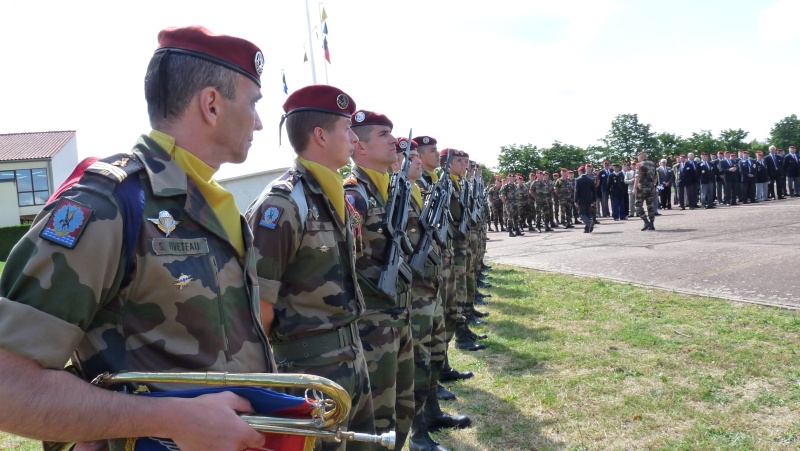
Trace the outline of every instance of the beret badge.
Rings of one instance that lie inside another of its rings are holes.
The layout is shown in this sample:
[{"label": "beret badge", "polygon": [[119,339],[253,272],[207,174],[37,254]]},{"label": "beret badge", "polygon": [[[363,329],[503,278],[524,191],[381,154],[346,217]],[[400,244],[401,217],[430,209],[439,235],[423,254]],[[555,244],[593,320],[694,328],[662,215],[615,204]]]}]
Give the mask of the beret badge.
[{"label": "beret badge", "polygon": [[264,59],[263,54],[259,51],[258,50],[255,54],[254,59],[254,64],[256,72],[260,75],[263,73],[264,65]]},{"label": "beret badge", "polygon": [[399,142],[398,145],[401,149],[406,149],[408,146],[408,142],[404,140],[403,140]]},{"label": "beret badge", "polygon": [[365,113],[363,112],[358,112],[355,116],[354,118],[356,122],[363,122],[365,119]]},{"label": "beret badge", "polygon": [[347,95],[343,94],[339,94],[336,99],[337,105],[340,109],[346,109],[349,105],[350,101]]},{"label": "beret badge", "polygon": [[430,142],[430,138],[426,136],[422,140],[423,144],[428,144]]}]

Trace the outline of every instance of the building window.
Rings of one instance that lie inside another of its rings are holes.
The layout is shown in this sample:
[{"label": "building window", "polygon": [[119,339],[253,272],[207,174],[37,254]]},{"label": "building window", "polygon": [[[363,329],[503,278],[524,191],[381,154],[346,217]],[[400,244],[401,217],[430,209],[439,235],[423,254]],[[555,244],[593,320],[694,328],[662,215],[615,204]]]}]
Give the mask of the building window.
[{"label": "building window", "polygon": [[47,171],[47,168],[35,168],[33,169],[27,169],[12,171],[0,171],[0,180],[7,179],[13,174],[16,181],[18,196],[18,202],[19,206],[45,205],[50,195]]}]

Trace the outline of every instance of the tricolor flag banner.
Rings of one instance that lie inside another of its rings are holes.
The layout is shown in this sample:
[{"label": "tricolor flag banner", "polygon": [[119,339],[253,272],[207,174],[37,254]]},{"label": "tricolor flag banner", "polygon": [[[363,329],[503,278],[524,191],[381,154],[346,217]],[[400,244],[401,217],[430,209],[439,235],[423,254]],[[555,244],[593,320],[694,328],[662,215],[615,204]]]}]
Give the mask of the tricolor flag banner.
[{"label": "tricolor flag banner", "polygon": [[[256,413],[262,415],[279,416],[291,418],[311,418],[314,407],[310,401],[305,398],[282,394],[266,388],[242,386],[227,386],[167,392],[142,393],[138,396],[194,398],[206,394],[230,391],[249,400]],[[264,447],[259,449],[249,447],[247,451],[272,450],[299,451],[310,451],[314,449],[316,438],[306,436],[271,433],[262,433],[267,438]],[[179,449],[172,440],[152,437],[128,438],[124,449],[134,451],[170,451]]]},{"label": "tricolor flag banner", "polygon": [[326,21],[323,25],[323,34],[327,35],[328,33],[328,29]]},{"label": "tricolor flag banner", "polygon": [[331,62],[330,59],[329,47],[328,46],[327,37],[325,37],[323,41],[323,45],[325,58],[328,62],[329,63]]},{"label": "tricolor flag banner", "polygon": [[286,82],[285,73],[282,69],[282,76],[283,90],[284,94],[287,94],[288,96],[288,86]]}]

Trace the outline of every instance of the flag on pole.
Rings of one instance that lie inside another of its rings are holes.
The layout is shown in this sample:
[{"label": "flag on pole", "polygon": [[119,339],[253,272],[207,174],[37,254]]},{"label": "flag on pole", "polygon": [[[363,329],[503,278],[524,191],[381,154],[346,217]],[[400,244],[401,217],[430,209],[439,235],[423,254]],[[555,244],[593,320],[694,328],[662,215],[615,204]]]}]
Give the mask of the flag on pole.
[{"label": "flag on pole", "polygon": [[328,29],[326,21],[323,25],[323,34],[326,35],[328,34]]},{"label": "flag on pole", "polygon": [[327,37],[325,37],[323,41],[323,45],[325,57],[329,64],[331,62],[330,59],[329,49],[327,41]]},{"label": "flag on pole", "polygon": [[324,7],[323,7],[321,15],[321,22],[325,22],[327,18],[328,17]]},{"label": "flag on pole", "polygon": [[282,69],[282,76],[283,88],[283,92],[286,94],[288,94],[288,88],[285,77],[285,73]]},{"label": "flag on pole", "polygon": [[307,52],[304,52],[304,57],[303,61],[304,63],[308,61],[308,56]]}]

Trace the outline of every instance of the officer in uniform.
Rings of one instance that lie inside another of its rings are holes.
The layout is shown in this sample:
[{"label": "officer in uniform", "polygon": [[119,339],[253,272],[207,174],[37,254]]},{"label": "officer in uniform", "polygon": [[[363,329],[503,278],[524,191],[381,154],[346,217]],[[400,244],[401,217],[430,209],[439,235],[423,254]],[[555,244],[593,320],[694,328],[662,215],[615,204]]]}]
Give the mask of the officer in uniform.
[{"label": "officer in uniform", "polygon": [[516,191],[515,176],[512,174],[507,174],[506,183],[501,187],[500,194],[501,201],[503,202],[503,208],[506,225],[506,229],[509,233],[509,236],[512,237],[525,234],[519,230],[517,220],[517,209],[516,205],[517,201]]},{"label": "officer in uniform", "polygon": [[[490,187],[487,195],[491,208],[491,222],[495,227],[495,231],[506,231],[503,215],[504,215],[503,207],[503,203],[500,197],[500,193],[502,186],[502,180],[500,176],[495,176],[495,180],[494,185]],[[489,230],[491,230],[491,224],[489,226]]]},{"label": "officer in uniform", "polygon": [[[53,196],[9,256],[0,281],[0,388],[5,410],[15,415],[3,415],[0,430],[23,436],[68,442],[124,437],[160,436],[185,449],[239,449],[265,446],[263,437],[238,416],[253,409],[247,401],[228,392],[175,402],[174,398],[142,398],[101,389],[86,382],[105,372],[134,371],[146,372],[217,371],[241,373],[274,371],[274,361],[261,323],[251,234],[231,194],[211,179],[222,163],[245,161],[254,132],[263,128],[254,106],[259,99],[263,54],[252,42],[196,27],[162,29],[145,77],[145,92],[152,131],[139,139],[132,151],[107,158],[85,160]],[[114,450],[126,449],[127,439],[84,444]],[[66,362],[79,378],[64,370]],[[151,389],[165,388],[153,383]]]},{"label": "officer in uniform", "polygon": [[556,181],[554,189],[558,194],[558,198],[560,203],[561,223],[565,225],[565,228],[574,228],[573,221],[572,209],[573,202],[574,186],[569,177],[569,171],[565,168],[561,168],[561,177]]},{"label": "officer in uniform", "polygon": [[388,240],[383,230],[386,213],[385,207],[389,194],[389,167],[397,161],[396,150],[397,140],[391,134],[393,123],[385,115],[360,109],[352,115],[352,130],[359,138],[352,156],[354,163],[352,172],[344,182],[346,198],[360,217],[361,233],[357,246],[356,272],[366,307],[365,313],[357,322],[368,366],[374,411],[376,431],[382,434],[396,429],[398,449],[403,445],[409,433],[414,413],[414,400],[413,385],[414,373],[413,346],[409,321],[409,293],[407,284],[398,275],[397,280],[396,296],[390,296],[378,288],[382,269],[385,265],[386,251]]},{"label": "officer in uniform", "polygon": [[[645,224],[641,231],[650,230],[655,230],[654,225],[654,219],[655,217],[654,204],[655,189],[657,177],[655,165],[647,159],[647,155],[646,151],[640,151],[637,156],[639,163],[633,190],[636,199],[635,206],[637,216],[641,218]],[[645,213],[643,206],[645,203],[647,207],[647,217]]]},{"label": "officer in uniform", "polygon": [[[551,200],[553,207],[553,219],[555,224],[558,224],[560,221],[560,214],[559,216],[560,208],[560,202],[558,193],[555,188],[557,180],[560,180],[560,174],[554,171],[551,185],[552,189],[552,196]],[[566,225],[566,222],[561,224]]]},{"label": "officer in uniform", "polygon": [[517,202],[516,202],[518,213],[519,222],[518,222],[517,226],[520,231],[527,225],[530,227],[533,223],[534,219],[533,212],[529,213],[528,212],[530,208],[529,204],[532,200],[528,193],[529,191],[527,186],[524,181],[522,174],[517,174],[516,189]]},{"label": "officer in uniform", "polygon": [[[248,209],[246,216],[254,234],[264,325],[273,345],[280,372],[310,374],[328,378],[345,388],[350,395],[353,405],[344,426],[355,432],[374,433],[375,427],[367,366],[357,323],[365,309],[355,276],[354,230],[359,220],[345,202],[339,168],[347,164],[357,138],[349,128],[355,103],[346,93],[329,85],[311,85],[297,90],[289,96],[283,106],[288,137],[297,156],[291,168],[266,188]],[[346,445],[324,440],[324,449],[343,449]],[[372,449],[363,442],[351,442],[346,449]],[[304,396],[302,389],[294,394]]]},{"label": "officer in uniform", "polygon": [[[521,205],[522,210],[521,214],[522,218],[522,226],[523,230],[527,226],[529,231],[533,231],[536,223],[540,220],[537,215],[535,201],[531,196],[527,195],[523,199]],[[532,185],[537,179],[537,174],[532,171],[529,175],[529,181],[523,183],[523,187],[526,194],[529,192]]]}]

